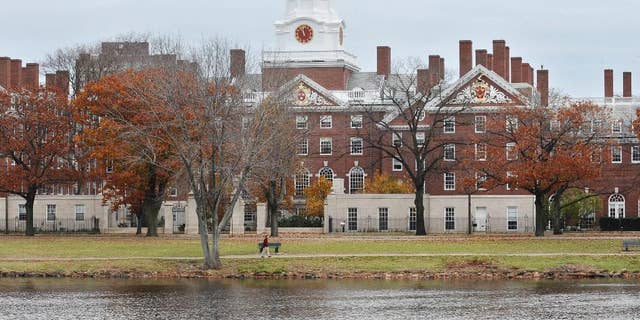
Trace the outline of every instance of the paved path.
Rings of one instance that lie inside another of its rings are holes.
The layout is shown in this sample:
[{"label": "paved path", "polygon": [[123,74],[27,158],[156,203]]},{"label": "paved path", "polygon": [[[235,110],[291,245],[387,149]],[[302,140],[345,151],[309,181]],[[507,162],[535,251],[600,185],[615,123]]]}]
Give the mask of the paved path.
[{"label": "paved path", "polygon": [[[507,257],[640,257],[640,252],[630,252],[628,253],[495,253],[449,253],[441,254],[437,253],[415,254],[310,254],[284,254],[272,255],[272,258],[281,259],[329,258],[377,257],[387,257],[391,258],[404,257]],[[33,262],[56,261],[62,262],[67,261],[117,261],[140,260],[177,261],[199,260],[203,257],[79,257],[81,258],[67,257],[1,257],[0,262]],[[260,255],[255,254],[251,255],[230,255],[220,257],[223,259],[238,260],[247,259],[261,259]]]}]

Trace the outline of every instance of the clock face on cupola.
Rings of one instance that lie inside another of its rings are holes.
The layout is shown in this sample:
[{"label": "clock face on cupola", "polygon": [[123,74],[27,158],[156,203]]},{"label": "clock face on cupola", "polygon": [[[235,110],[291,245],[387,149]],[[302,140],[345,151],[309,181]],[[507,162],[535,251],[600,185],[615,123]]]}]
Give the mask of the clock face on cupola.
[{"label": "clock face on cupola", "polygon": [[314,31],[312,27],[306,24],[302,24],[297,27],[295,31],[295,37],[298,42],[302,44],[306,44],[312,41],[314,35]]}]

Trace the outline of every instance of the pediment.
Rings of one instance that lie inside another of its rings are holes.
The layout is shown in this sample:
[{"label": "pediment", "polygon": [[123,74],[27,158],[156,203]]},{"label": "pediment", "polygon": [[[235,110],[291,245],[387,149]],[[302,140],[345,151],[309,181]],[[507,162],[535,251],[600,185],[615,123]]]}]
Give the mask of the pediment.
[{"label": "pediment", "polygon": [[306,76],[304,75],[298,75],[297,77],[283,86],[280,91],[283,96],[294,106],[299,107],[332,107],[344,105],[342,101],[336,97],[328,90]]},{"label": "pediment", "polygon": [[493,106],[502,104],[507,105],[522,104],[522,101],[521,101],[493,82],[487,77],[481,74],[470,81],[458,91],[453,94],[447,104],[456,105],[463,105],[467,104],[476,106],[481,105],[489,105]]}]

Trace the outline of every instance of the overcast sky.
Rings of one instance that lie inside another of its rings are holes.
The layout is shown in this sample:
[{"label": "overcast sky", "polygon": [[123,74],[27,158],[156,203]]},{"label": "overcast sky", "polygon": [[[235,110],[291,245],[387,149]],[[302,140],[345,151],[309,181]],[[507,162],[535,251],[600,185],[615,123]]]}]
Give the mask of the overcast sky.
[{"label": "overcast sky", "polygon": [[[633,0],[539,0],[535,2],[486,0],[480,1],[458,0],[336,0],[339,14],[347,23],[345,44],[348,50],[358,56],[361,68],[365,71],[375,71],[375,48],[378,44],[391,46],[393,58],[426,57],[430,54],[439,54],[447,58],[447,68],[458,73],[458,39],[473,39],[475,49],[491,47],[493,39],[505,39],[511,48],[512,56],[522,56],[537,68],[542,65],[549,69],[551,86],[576,96],[603,96],[603,68],[615,69],[615,92],[622,92],[622,71],[634,71],[634,93],[640,94],[640,43],[638,39],[640,2]],[[205,37],[224,36],[239,44],[259,50],[272,47],[275,41],[273,23],[284,15],[284,0],[23,0],[19,1],[2,1],[2,30],[0,34],[0,56],[9,56],[30,61],[41,61],[46,54],[61,47],[107,39],[119,34],[132,32],[170,34],[178,34],[187,39],[196,41]]]}]

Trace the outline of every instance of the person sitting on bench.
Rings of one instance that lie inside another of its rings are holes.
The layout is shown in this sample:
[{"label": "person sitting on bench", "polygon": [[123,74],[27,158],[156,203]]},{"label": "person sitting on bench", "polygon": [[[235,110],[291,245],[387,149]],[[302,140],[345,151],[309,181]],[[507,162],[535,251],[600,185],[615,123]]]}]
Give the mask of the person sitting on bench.
[{"label": "person sitting on bench", "polygon": [[264,258],[265,254],[269,257],[271,257],[269,247],[269,236],[267,235],[265,235],[263,242],[263,247],[261,253],[261,257]]}]

